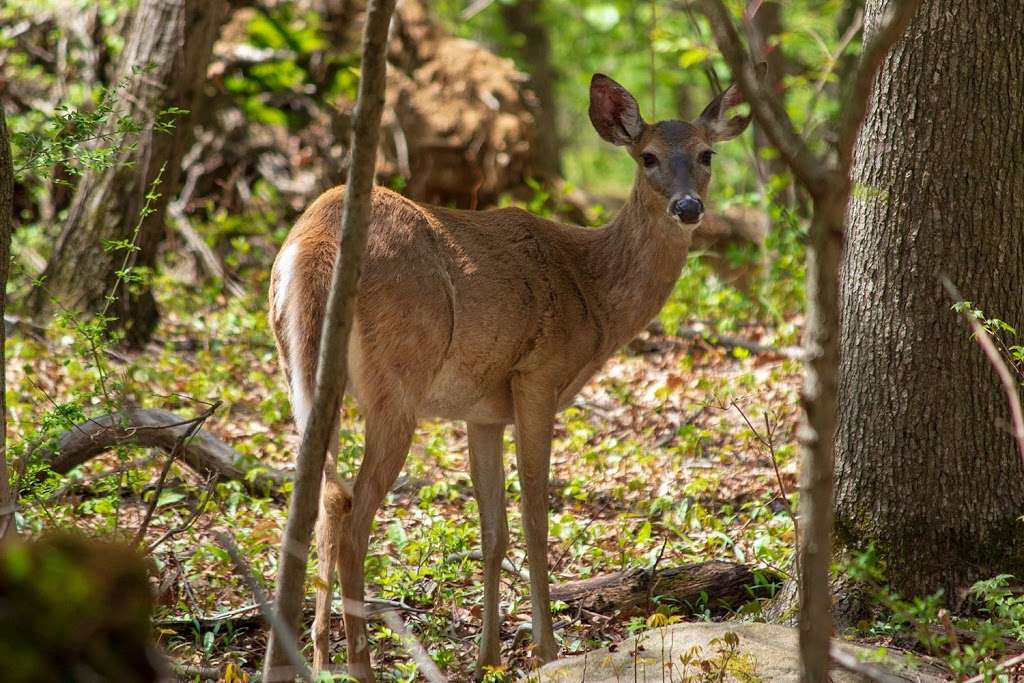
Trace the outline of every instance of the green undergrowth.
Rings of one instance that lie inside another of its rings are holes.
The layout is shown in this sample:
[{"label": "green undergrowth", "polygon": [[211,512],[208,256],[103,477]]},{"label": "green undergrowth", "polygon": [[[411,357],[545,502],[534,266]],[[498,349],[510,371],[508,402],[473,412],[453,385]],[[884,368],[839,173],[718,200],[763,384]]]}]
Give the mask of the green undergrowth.
[{"label": "green undergrowth", "polygon": [[[553,454],[550,553],[553,581],[579,579],[609,571],[721,559],[747,563],[769,578],[789,566],[794,540],[792,520],[778,489],[768,450],[743,422],[734,403],[760,425],[764,413],[776,427],[775,457],[794,505],[796,364],[672,341],[669,350],[645,355],[620,354],[560,417]],[[155,343],[140,353],[102,347],[98,362],[69,321],[53,323],[44,339],[18,333],[8,340],[11,435],[16,457],[68,430],[75,423],[125,405],[169,409],[189,419],[215,400],[222,403],[203,427],[221,438],[254,466],[290,467],[298,445],[265,311],[266,275],[270,256],[285,232],[271,220],[254,216],[266,226],[262,235],[245,240],[249,248],[229,251],[229,264],[246,283],[246,294],[231,298],[222,287],[190,278],[185,257],[170,256],[155,283],[164,318]],[[21,486],[20,528],[31,536],[47,529],[73,527],[98,536],[132,540],[149,505],[156,504],[145,543],[173,533],[151,552],[159,596],[157,632],[163,646],[179,661],[257,668],[263,634],[251,612],[213,622],[207,619],[252,603],[252,597],[212,532],[228,530],[265,586],[272,585],[286,509],[283,500],[251,496],[239,482],[209,482],[176,463],[160,491],[153,486],[166,455],[124,446],[62,476],[32,458]],[[438,665],[460,680],[472,669],[482,596],[479,563],[467,557],[479,544],[477,510],[467,470],[465,429],[461,424],[426,422],[419,429],[405,471],[377,517],[366,567],[371,594],[406,604],[405,622]],[[710,296],[724,287],[695,258],[683,279],[708,296],[680,285],[668,308],[670,316],[726,317],[768,329],[773,317],[757,312],[756,300]],[[523,581],[504,575],[501,606],[509,615],[503,635],[507,671],[492,672],[493,680],[511,679],[531,667],[527,644],[511,639],[517,625],[529,621],[529,599]],[[582,652],[620,639],[628,624],[586,624],[556,605],[569,624],[559,632],[564,653]],[[414,680],[416,666],[398,635],[380,623],[371,630],[371,644],[390,680]],[[352,477],[362,454],[362,429],[355,406],[348,402],[342,420],[341,472]],[[511,562],[524,565],[511,430],[506,435]],[[242,221],[224,218],[199,227],[214,247],[238,246]],[[658,605],[664,613],[700,619],[722,616],[700,601],[690,605]],[[109,402],[97,388],[99,362],[115,391]],[[782,310],[791,308],[779,288],[766,288]],[[756,616],[760,603],[754,599],[742,612]],[[343,659],[343,644],[336,642],[333,650]]]}]

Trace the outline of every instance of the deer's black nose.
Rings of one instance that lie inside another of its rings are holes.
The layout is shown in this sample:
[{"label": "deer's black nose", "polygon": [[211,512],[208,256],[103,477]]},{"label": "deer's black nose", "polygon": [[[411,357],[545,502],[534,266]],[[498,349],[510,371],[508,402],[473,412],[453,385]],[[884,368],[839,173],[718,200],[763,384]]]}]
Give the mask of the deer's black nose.
[{"label": "deer's black nose", "polygon": [[689,224],[693,224],[699,222],[704,211],[704,207],[700,199],[691,195],[687,195],[680,198],[674,199],[670,205],[670,213],[684,223]]}]

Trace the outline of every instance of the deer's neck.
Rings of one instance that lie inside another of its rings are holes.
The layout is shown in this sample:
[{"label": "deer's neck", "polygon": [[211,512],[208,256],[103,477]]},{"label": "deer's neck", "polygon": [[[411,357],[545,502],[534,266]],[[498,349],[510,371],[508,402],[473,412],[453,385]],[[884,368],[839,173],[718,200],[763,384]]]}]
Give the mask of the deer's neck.
[{"label": "deer's neck", "polygon": [[668,216],[664,199],[658,196],[638,178],[627,202],[614,220],[604,227],[591,252],[591,267],[603,286],[598,288],[604,299],[602,308],[607,312],[606,341],[617,347],[629,340],[656,316],[671,293],[683,267],[690,245],[692,232]]}]

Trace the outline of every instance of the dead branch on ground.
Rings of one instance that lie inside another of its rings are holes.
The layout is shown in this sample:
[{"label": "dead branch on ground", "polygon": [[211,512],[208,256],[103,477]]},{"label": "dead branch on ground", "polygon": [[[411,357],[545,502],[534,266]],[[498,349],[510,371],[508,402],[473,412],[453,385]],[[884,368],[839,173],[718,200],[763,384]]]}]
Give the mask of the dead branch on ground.
[{"label": "dead branch on ground", "polygon": [[[120,446],[131,446],[160,449],[168,453],[173,452],[178,441],[187,432],[194,421],[161,409],[130,409],[90,419],[75,425],[58,437],[55,445],[43,444],[29,451],[25,459],[40,458],[49,464],[51,470],[59,474],[65,474],[96,456]],[[181,446],[180,460],[194,470],[206,476],[216,475],[223,479],[240,482],[251,494],[261,496],[279,494],[282,485],[288,477],[287,473],[271,468],[250,468],[243,465],[243,457],[228,445],[206,430],[198,429],[192,438]]]}]

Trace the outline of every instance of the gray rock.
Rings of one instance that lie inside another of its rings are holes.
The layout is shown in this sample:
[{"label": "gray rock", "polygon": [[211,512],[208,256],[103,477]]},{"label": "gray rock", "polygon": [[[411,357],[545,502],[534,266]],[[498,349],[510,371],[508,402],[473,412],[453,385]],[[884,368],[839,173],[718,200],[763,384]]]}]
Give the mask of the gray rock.
[{"label": "gray rock", "polygon": [[[618,644],[613,650],[603,649],[579,656],[551,662],[525,680],[546,683],[687,683],[708,680],[719,681],[796,683],[799,679],[798,633],[796,629],[772,624],[736,622],[728,623],[700,623],[679,624],[651,630]],[[898,680],[931,683],[948,680],[935,667],[911,668],[909,660],[897,654],[888,653],[884,667],[895,674]],[[844,643],[839,646],[862,661],[877,662],[872,649]],[[835,668],[830,679],[835,683],[853,683],[869,679]],[[702,666],[710,671],[710,678],[701,677]],[[685,670],[680,659],[688,656],[690,661]],[[636,644],[640,639],[641,649],[637,651]],[[726,675],[718,679],[724,667]]]}]

